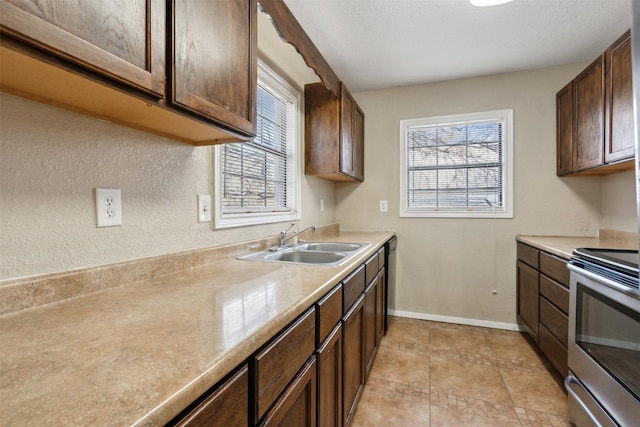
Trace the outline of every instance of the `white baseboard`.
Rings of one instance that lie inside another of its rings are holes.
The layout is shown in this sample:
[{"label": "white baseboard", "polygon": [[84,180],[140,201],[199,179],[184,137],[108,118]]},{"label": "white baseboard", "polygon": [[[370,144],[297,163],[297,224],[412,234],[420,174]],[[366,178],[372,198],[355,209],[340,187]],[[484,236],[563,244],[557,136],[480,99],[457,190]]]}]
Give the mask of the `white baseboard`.
[{"label": "white baseboard", "polygon": [[460,324],[464,325],[484,327],[498,329],[517,331],[522,331],[518,324],[507,323],[483,320],[457,317],[447,316],[413,312],[393,310],[388,309],[388,314],[393,316],[417,319],[435,321],[439,322]]}]

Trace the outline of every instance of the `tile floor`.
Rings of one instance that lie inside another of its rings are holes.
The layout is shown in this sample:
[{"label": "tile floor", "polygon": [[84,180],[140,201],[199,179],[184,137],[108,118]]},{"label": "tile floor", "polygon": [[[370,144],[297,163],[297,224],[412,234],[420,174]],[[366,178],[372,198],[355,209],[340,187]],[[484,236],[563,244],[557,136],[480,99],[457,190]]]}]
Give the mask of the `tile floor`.
[{"label": "tile floor", "polygon": [[516,332],[395,317],[391,317],[387,334],[383,339],[357,410],[352,426],[359,427],[392,426],[397,427],[442,426],[571,426],[567,413],[566,395],[562,385],[562,379],[524,334]]}]

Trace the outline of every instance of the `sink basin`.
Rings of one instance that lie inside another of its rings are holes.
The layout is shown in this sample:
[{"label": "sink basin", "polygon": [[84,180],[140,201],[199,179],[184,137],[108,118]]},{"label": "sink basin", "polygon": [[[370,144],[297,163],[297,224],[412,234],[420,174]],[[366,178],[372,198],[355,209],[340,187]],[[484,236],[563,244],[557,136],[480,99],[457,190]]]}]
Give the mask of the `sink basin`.
[{"label": "sink basin", "polygon": [[275,248],[252,254],[240,257],[238,259],[270,262],[289,263],[326,266],[340,266],[356,255],[363,249],[367,247],[369,243],[316,242],[306,242],[293,247],[281,248]]},{"label": "sink basin", "polygon": [[364,244],[351,243],[329,242],[317,242],[313,243],[304,243],[296,246],[295,250],[317,251],[340,252],[348,252],[355,251],[366,245]]},{"label": "sink basin", "polygon": [[278,261],[313,264],[328,264],[338,262],[347,256],[347,254],[333,251],[328,252],[326,251],[315,251],[299,250],[296,248],[295,250],[291,250],[279,252],[266,256],[264,260],[273,261]]}]

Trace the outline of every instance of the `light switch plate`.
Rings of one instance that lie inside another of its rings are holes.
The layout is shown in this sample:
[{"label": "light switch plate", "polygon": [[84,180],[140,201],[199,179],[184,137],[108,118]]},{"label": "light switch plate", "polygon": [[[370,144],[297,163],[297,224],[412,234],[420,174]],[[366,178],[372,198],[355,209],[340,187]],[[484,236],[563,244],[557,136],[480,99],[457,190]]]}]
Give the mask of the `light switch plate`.
[{"label": "light switch plate", "polygon": [[379,209],[380,212],[388,212],[388,205],[387,200],[380,200]]},{"label": "light switch plate", "polygon": [[198,222],[211,222],[212,217],[211,214],[211,195],[198,195]]},{"label": "light switch plate", "polygon": [[96,219],[97,227],[103,227],[118,226],[122,224],[122,216],[121,193],[121,189],[103,188],[95,188],[96,202]]}]

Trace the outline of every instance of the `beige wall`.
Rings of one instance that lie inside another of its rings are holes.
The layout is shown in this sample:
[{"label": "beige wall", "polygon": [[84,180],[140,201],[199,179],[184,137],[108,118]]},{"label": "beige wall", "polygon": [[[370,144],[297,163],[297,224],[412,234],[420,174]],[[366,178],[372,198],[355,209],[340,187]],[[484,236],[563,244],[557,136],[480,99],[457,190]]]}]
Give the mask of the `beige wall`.
[{"label": "beige wall", "polygon": [[602,228],[638,233],[638,224],[635,182],[635,171],[628,171],[603,177],[602,186],[602,211],[603,215]]},{"label": "beige wall", "polygon": [[[212,194],[212,148],[191,146],[112,124],[0,94],[0,280],[66,270],[276,235],[285,224],[277,224],[213,231],[211,223],[197,223],[197,194]],[[282,64],[293,83],[300,88],[307,82],[317,80],[291,46],[281,42],[269,22],[260,16],[259,54],[270,63]],[[324,225],[336,222],[334,184],[314,177],[302,177],[302,225]],[[122,189],[123,225],[119,227],[95,228],[95,187],[113,187]],[[319,211],[319,199],[326,201],[324,214]]]},{"label": "beige wall", "polygon": [[[557,178],[555,171],[555,93],[584,68],[585,63],[566,66],[425,85],[358,93],[354,95],[366,115],[366,129],[365,181],[362,185],[344,184],[336,185],[337,215],[341,226],[346,229],[393,229],[399,237],[396,301],[395,309],[404,312],[474,319],[504,323],[515,323],[515,234],[526,234],[595,236],[603,221],[603,200],[608,203],[610,198],[603,198],[603,178],[597,177]],[[468,219],[398,218],[398,176],[398,122],[402,119],[446,115],[509,108],[514,109],[514,219]],[[634,196],[633,188],[625,184],[616,200],[621,201]],[[378,213],[379,200],[389,200],[389,213]],[[617,223],[607,209],[606,217]],[[629,215],[625,214],[624,225],[629,221]]]}]

